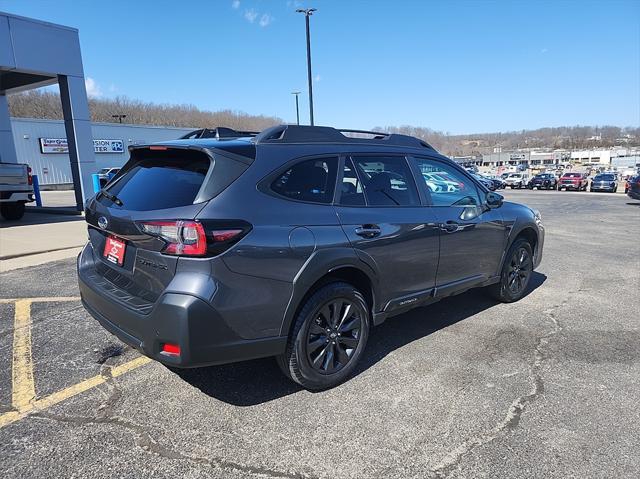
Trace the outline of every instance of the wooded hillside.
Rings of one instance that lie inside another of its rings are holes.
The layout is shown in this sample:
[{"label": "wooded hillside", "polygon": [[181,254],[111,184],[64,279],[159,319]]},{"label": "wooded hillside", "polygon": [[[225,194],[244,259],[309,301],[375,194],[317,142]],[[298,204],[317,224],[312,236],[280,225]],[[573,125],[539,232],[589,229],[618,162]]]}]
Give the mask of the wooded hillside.
[{"label": "wooded hillside", "polygon": [[[238,129],[259,131],[263,129],[284,122],[280,118],[250,115],[246,113],[228,110],[214,112],[201,110],[192,105],[167,105],[150,103],[134,100],[124,97],[119,97],[112,99],[103,99],[89,98],[89,105],[92,121],[99,122],[114,122],[112,115],[121,114],[127,115],[122,123],[183,127],[194,127],[198,128],[222,126]],[[8,100],[11,116],[27,118],[56,119],[62,119],[62,112],[60,99],[58,94],[53,92],[33,90],[28,92],[8,96]]]},{"label": "wooded hillside", "polygon": [[[520,148],[557,148],[572,149],[605,148],[613,146],[640,146],[640,128],[636,127],[592,126],[582,126],[547,128],[496,133],[453,135],[423,127],[403,126],[374,127],[375,131],[409,134],[423,139],[448,156],[462,156],[489,153],[500,146],[504,151]],[[121,97],[113,99],[89,99],[92,120],[98,122],[114,122],[112,115],[126,114],[125,123],[183,127],[210,128],[221,126],[237,129],[259,131],[270,126],[283,123],[282,118],[250,115],[246,113],[228,110],[214,112],[201,110],[192,105],[168,105],[149,103]],[[10,114],[15,117],[61,119],[62,115],[60,99],[57,93],[39,90],[9,96]],[[368,125],[350,125],[354,128],[368,128]]]}]

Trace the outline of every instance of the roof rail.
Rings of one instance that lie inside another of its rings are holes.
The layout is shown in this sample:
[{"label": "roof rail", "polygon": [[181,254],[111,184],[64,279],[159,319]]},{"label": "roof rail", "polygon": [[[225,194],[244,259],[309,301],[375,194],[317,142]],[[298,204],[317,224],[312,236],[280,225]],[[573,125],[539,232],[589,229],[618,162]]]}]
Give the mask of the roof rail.
[{"label": "roof rail", "polygon": [[211,129],[207,128],[195,130],[180,137],[180,139],[190,139],[213,138],[217,139],[228,138],[235,138],[252,137],[258,135],[258,132],[248,131],[240,131],[225,127],[217,127]]},{"label": "roof rail", "polygon": [[362,130],[340,129],[322,126],[284,125],[279,125],[267,129],[258,134],[254,141],[258,144],[279,143],[351,143],[372,144],[394,146],[405,146],[415,148],[426,148],[435,150],[430,144],[418,138],[412,136]]}]

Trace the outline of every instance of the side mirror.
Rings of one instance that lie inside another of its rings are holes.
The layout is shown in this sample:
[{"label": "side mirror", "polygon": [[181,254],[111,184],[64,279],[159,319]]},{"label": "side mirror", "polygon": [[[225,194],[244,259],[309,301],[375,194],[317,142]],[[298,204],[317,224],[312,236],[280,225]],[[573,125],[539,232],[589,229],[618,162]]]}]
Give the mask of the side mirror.
[{"label": "side mirror", "polygon": [[486,203],[489,208],[499,208],[503,203],[504,197],[501,195],[497,193],[493,192],[488,192],[486,195]]}]

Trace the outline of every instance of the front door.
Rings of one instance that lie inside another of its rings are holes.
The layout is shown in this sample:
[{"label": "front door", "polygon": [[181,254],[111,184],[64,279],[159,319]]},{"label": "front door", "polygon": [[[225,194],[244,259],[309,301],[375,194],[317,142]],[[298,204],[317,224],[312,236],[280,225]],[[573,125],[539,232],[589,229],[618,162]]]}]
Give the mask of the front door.
[{"label": "front door", "polygon": [[[417,157],[412,159],[425,179],[425,185],[440,232],[440,254],[436,282],[439,291],[447,287],[456,288],[479,283],[498,274],[507,237],[506,228],[499,209],[489,209],[484,203],[484,192],[466,173],[444,161],[428,158]],[[435,178],[441,180],[436,183]]]}]

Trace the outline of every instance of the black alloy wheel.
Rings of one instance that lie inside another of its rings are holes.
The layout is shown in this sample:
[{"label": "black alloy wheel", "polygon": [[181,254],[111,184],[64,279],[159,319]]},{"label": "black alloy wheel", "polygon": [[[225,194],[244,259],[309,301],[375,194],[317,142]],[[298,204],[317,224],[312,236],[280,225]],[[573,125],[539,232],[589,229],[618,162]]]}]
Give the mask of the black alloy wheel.
[{"label": "black alloy wheel", "polygon": [[306,348],[307,358],[314,369],[322,374],[331,374],[345,367],[351,359],[360,341],[362,326],[361,315],[358,308],[352,301],[342,298],[329,300],[318,312],[308,331]]},{"label": "black alloy wheel", "polygon": [[285,351],[277,360],[282,371],[290,378],[308,390],[317,391],[334,387],[347,379],[355,368],[366,346],[371,322],[370,307],[360,291],[348,283],[337,281],[323,286],[313,293],[302,305],[295,318]]},{"label": "black alloy wheel", "polygon": [[525,238],[520,238],[515,241],[510,248],[505,258],[499,282],[488,287],[487,290],[494,298],[502,302],[508,303],[516,301],[523,297],[526,292],[533,269],[533,251],[529,242]]},{"label": "black alloy wheel", "polygon": [[514,251],[509,262],[507,277],[507,286],[511,295],[518,295],[522,293],[528,282],[532,269],[533,262],[530,253],[530,249],[523,245]]}]

